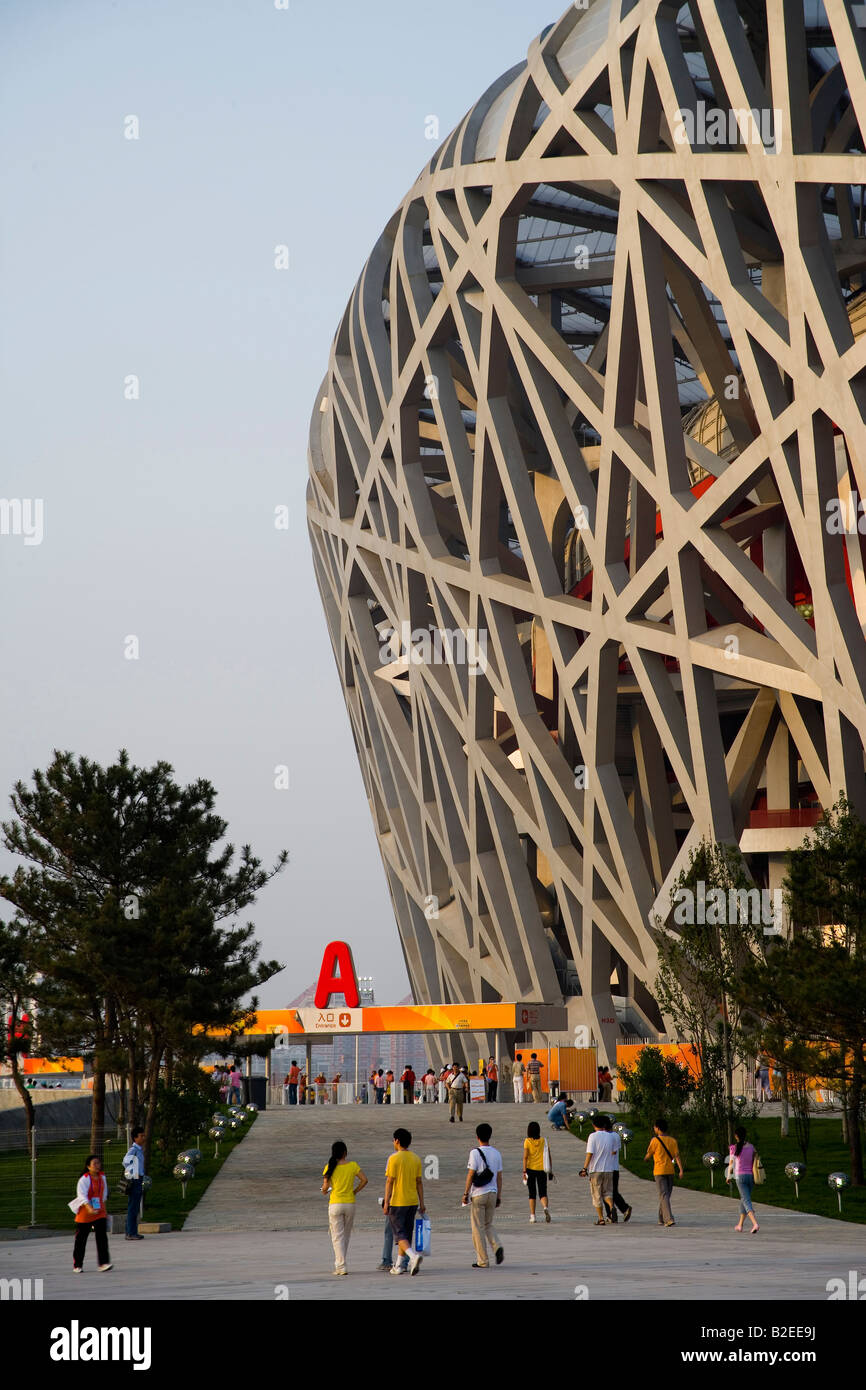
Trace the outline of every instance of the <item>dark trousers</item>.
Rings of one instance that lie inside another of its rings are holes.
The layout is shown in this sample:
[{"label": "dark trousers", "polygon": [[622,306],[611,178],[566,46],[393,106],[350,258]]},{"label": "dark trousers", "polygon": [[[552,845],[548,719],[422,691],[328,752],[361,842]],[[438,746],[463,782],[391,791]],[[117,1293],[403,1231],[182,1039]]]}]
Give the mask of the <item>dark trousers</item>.
[{"label": "dark trousers", "polygon": [[298,1085],[290,1083],[288,1086],[288,1105],[296,1105],[298,1098]]},{"label": "dark trousers", "polygon": [[97,1255],[99,1265],[109,1264],[109,1250],[107,1232],[107,1219],[103,1217],[96,1220],[76,1223],[76,1230],[73,1257],[73,1263],[75,1267],[83,1267],[86,1245],[91,1229],[95,1232]]},{"label": "dark trousers", "polygon": [[497,1097],[498,1081],[488,1081],[488,1102],[491,1103],[496,1102]]},{"label": "dark trousers", "polygon": [[126,1236],[137,1236],[143,1183],[140,1178],[132,1181],[128,1196],[128,1201],[126,1219]]},{"label": "dark trousers", "polygon": [[376,1103],[381,1105],[384,1101],[384,1087],[377,1086],[375,1089],[376,1093]]},{"label": "dark trousers", "polygon": [[617,1219],[613,1211],[614,1207],[624,1214],[628,1209],[628,1205],[619,1192],[619,1171],[614,1169],[613,1176],[613,1193],[611,1202],[607,1203],[609,1213],[614,1221]]}]

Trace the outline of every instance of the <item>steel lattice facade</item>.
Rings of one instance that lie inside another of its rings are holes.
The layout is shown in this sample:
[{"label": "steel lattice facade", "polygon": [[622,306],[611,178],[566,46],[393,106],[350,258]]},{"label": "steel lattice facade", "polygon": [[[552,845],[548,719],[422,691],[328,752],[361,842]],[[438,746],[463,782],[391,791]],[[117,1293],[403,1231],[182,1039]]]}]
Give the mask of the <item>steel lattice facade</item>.
[{"label": "steel lattice facade", "polygon": [[480,100],[426,166],[372,252],[343,318],[312,419],[308,516],[315,566],[416,1000],[562,999],[611,1054],[618,1033],[661,1026],[653,1000],[655,915],[667,916],[671,884],[702,837],[740,844],[758,884],[779,886],[787,853],[842,790],[865,812],[866,579],[857,498],[866,497],[866,207],[866,48],[856,5],[700,0],[685,9],[651,0],[596,0],[566,12]]}]

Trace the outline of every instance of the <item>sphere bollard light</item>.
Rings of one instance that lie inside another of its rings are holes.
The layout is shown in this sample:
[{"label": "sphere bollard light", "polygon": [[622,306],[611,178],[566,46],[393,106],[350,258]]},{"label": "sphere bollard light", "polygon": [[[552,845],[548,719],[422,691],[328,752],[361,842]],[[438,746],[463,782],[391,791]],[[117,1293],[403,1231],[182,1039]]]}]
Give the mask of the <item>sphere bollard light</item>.
[{"label": "sphere bollard light", "polygon": [[246,1105],[245,1109],[248,1115],[258,1113],[258,1108],[257,1104],[251,1102]]},{"label": "sphere bollard light", "polygon": [[227,1140],[229,1131],[226,1126],[218,1126],[214,1125],[208,1132],[210,1138],[215,1141],[215,1146],[214,1159],[218,1158],[219,1152],[219,1143]]},{"label": "sphere bollard light", "polygon": [[142,1177],[142,1192],[148,1191],[152,1186],[153,1179],[149,1174]]},{"label": "sphere bollard light", "polygon": [[795,1183],[795,1195],[798,1200],[799,1197],[799,1190],[798,1185],[800,1180],[806,1171],[806,1167],[805,1163],[797,1161],[787,1163],[784,1170],[786,1176]]},{"label": "sphere bollard light", "polygon": [[232,1131],[236,1131],[242,1128],[243,1122],[240,1118],[233,1118],[229,1121],[228,1128]]},{"label": "sphere bollard light", "polygon": [[714,1186],[714,1171],[722,1164],[722,1157],[718,1152],[710,1151],[703,1155],[702,1159],[703,1165],[710,1170],[711,1180],[711,1190]]},{"label": "sphere bollard light", "polygon": [[841,1192],[843,1188],[850,1185],[850,1178],[845,1172],[835,1172],[828,1175],[828,1185],[836,1191],[839,1211],[841,1213],[842,1208],[841,1201]]},{"label": "sphere bollard light", "polygon": [[627,1146],[633,1137],[633,1131],[627,1126],[623,1125],[618,1132],[619,1132],[623,1150],[624,1157],[627,1159]]},{"label": "sphere bollard light", "polygon": [[200,1149],[196,1148],[188,1148],[178,1153],[177,1158],[177,1163],[188,1163],[194,1165],[201,1161],[202,1155]]},{"label": "sphere bollard light", "polygon": [[178,1162],[173,1169],[173,1176],[181,1181],[183,1200],[186,1201],[186,1192],[187,1182],[191,1180],[195,1175],[195,1165],[191,1163]]}]

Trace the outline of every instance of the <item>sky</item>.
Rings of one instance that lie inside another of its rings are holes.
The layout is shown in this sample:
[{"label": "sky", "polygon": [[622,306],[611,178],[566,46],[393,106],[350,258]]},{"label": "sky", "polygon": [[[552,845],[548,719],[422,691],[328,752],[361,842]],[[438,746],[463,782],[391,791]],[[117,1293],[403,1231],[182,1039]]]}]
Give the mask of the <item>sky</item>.
[{"label": "sky", "polygon": [[266,865],[285,847],[291,862],[249,912],[264,954],[287,967],[258,991],[263,1007],[283,1007],[318,974],[325,943],[340,938],[352,944],[357,972],[374,976],[377,1002],[394,1003],[409,990],[396,927],[313,572],[305,519],[307,433],[338,321],[377,236],[437,147],[424,137],[429,115],[437,116],[442,139],[564,6],[562,0],[385,0],[361,5],[342,0],[92,0],[6,0],[0,12],[0,417],[3,499],[30,502],[1,536],[0,818],[8,818],[11,786],[48,763],[56,747],[109,764],[123,746],[139,767],[168,760],[180,782],[211,780],[233,844],[249,843]]}]

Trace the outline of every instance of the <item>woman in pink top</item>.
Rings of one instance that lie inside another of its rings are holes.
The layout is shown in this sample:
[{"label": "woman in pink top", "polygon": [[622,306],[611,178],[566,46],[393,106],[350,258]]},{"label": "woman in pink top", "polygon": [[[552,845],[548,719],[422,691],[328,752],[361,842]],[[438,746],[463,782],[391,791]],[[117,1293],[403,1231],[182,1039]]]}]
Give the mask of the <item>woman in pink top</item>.
[{"label": "woman in pink top", "polygon": [[746,1130],[741,1125],[734,1130],[736,1143],[730,1146],[729,1152],[733,1160],[733,1173],[740,1196],[740,1221],[734,1229],[738,1232],[742,1232],[745,1215],[749,1215],[752,1225],[751,1234],[757,1233],[759,1226],[754,1214],[751,1197],[753,1185],[753,1170],[756,1152],[754,1146],[746,1141]]}]

